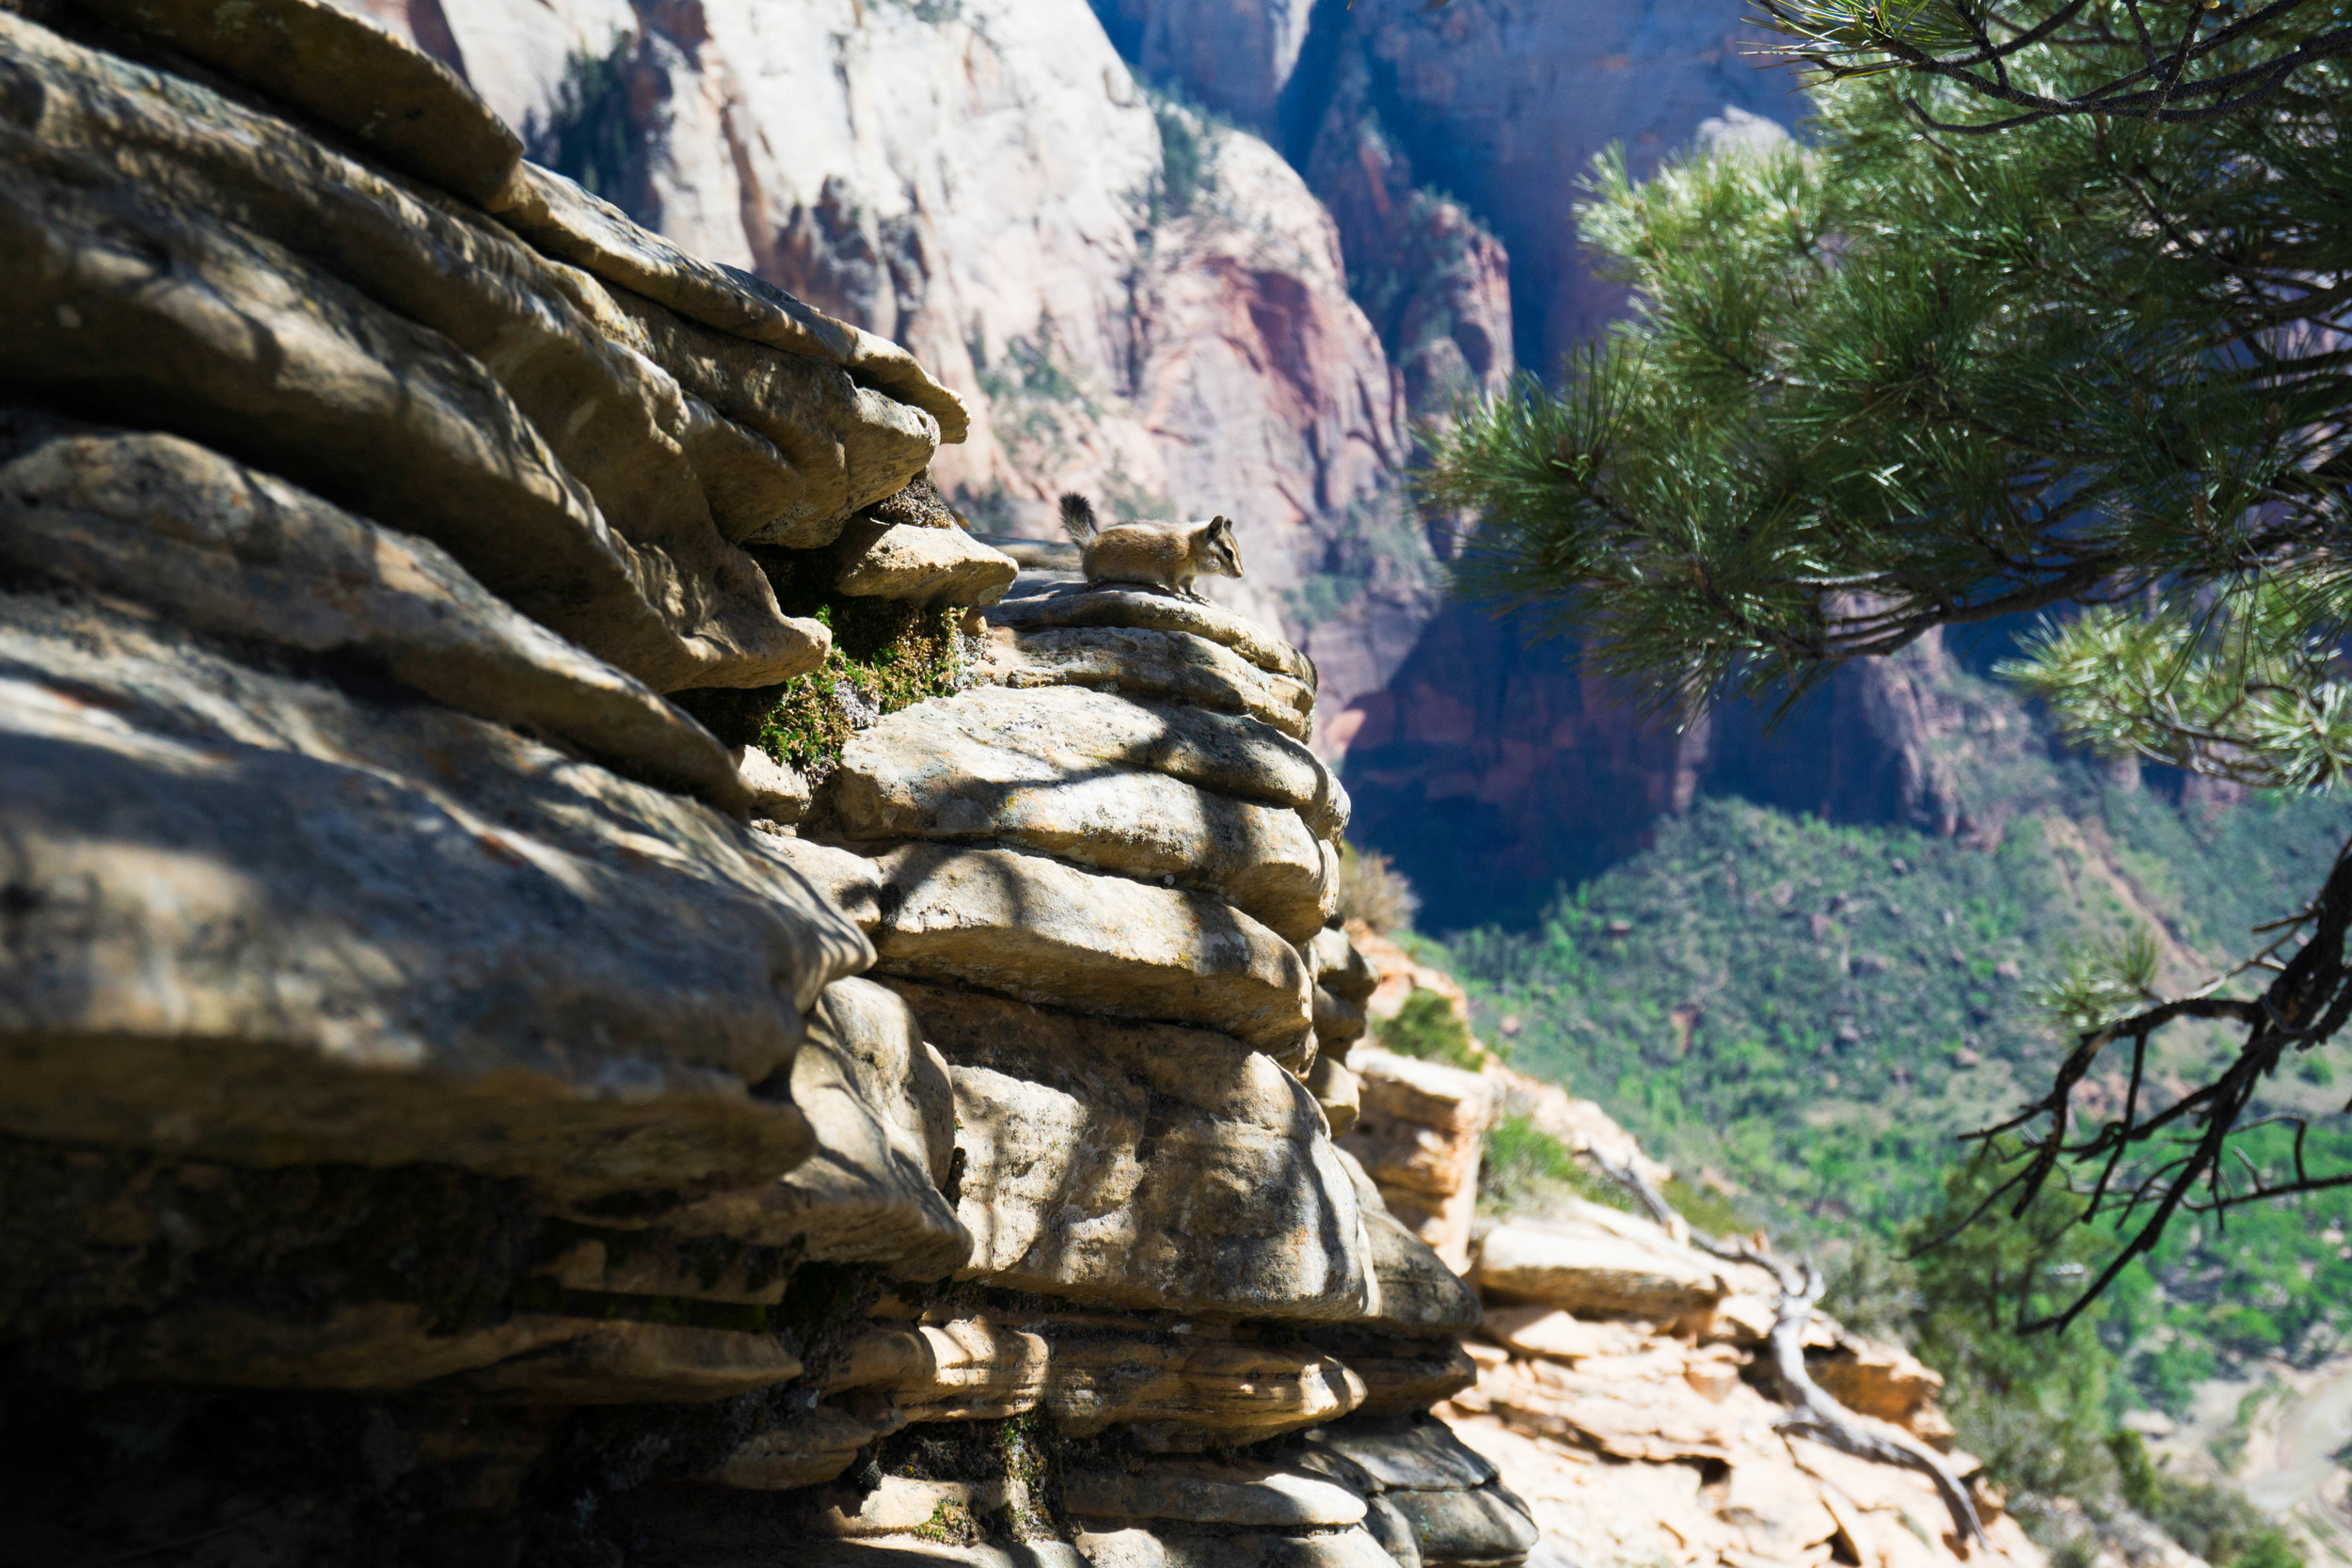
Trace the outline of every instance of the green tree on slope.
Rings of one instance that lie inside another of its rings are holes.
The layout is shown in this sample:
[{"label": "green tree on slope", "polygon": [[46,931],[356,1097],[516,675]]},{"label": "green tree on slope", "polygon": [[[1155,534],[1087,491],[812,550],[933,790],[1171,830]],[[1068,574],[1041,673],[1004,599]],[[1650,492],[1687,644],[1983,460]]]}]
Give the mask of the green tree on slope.
[{"label": "green tree on slope", "polygon": [[[1638,318],[1570,366],[1557,395],[1532,384],[1435,437],[1432,499],[1484,518],[1466,585],[1494,601],[1546,608],[1619,685],[1678,718],[1726,693],[1804,694],[1842,660],[1894,652],[1935,628],[2061,608],[2010,667],[2083,742],[2265,787],[2323,788],[2352,766],[2352,696],[2337,655],[2352,613],[2352,170],[2341,135],[2352,115],[2352,61],[2306,60],[2291,85],[2249,112],[2180,123],[2075,113],[1959,144],[1920,126],[1969,113],[1976,89],[1928,75],[1921,99],[1879,77],[1821,89],[1810,147],[1690,157],[1636,184],[1619,159],[1604,159],[1581,216],[1587,245],[1640,301]],[[2082,1223],[2116,1225],[2122,1242],[2065,1297],[2012,1296],[2026,1327],[2071,1323],[2180,1216],[2352,1180],[2305,1161],[2303,1139],[2255,1110],[2263,1084],[2352,1018],[2352,853],[2238,972],[2187,996],[2159,996],[2148,953],[2124,948],[2078,960],[2047,998],[2077,1036],[2046,1097],[1987,1135],[2001,1169],[1974,1213],[2062,1195]],[[2184,1017],[2220,1020],[2242,1032],[2237,1054],[2207,1081],[2167,1093],[2148,1067],[2150,1036]],[[2081,97],[2142,62],[2128,39],[2034,57],[2046,95]],[[2120,1114],[2085,1123],[2074,1089],[2110,1059],[2123,1061],[2131,1088]]]}]

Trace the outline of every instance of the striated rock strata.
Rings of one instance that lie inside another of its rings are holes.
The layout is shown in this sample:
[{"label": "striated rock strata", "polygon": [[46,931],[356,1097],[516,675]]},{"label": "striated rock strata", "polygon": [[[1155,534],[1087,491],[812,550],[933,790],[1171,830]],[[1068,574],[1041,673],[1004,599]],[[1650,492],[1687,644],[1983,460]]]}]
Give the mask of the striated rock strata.
[{"label": "striated rock strata", "polygon": [[547,167],[447,64],[480,60],[476,15],[444,12],[435,55],[321,0],[100,0],[0,13],[9,104],[0,212],[17,304],[0,336],[0,1354],[9,1560],[303,1562],[1516,1562],[1535,1537],[1525,1512],[1425,1411],[1472,1375],[1454,1339],[1479,1306],[1332,1143],[1315,1073],[1364,966],[1328,919],[1346,795],[1309,749],[1317,668],[1261,625],[1214,606],[1032,576],[965,531],[933,487],[942,445],[991,437],[907,351],[649,231]]}]

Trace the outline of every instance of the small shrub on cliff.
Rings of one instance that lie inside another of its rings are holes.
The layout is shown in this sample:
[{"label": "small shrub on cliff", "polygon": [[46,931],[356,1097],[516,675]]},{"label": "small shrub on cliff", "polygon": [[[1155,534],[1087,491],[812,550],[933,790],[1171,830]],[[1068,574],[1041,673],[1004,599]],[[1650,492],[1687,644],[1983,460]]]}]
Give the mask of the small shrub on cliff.
[{"label": "small shrub on cliff", "polygon": [[1382,1048],[1398,1053],[1474,1071],[1483,1068],[1487,1056],[1454,1010],[1449,998],[1434,990],[1417,989],[1410,992],[1396,1017],[1375,1023],[1375,1037]]},{"label": "small shrub on cliff", "polygon": [[2156,1525],[2185,1549],[2217,1568],[2300,1568],[2303,1559],[2289,1538],[2239,1491],[2229,1484],[2195,1481],[2158,1470],[2137,1433],[2119,1432],[2107,1439],[2124,1500]]},{"label": "small shrub on cliff", "polygon": [[1497,1214],[1543,1210],[1553,1196],[1570,1196],[1623,1211],[1635,1212],[1633,1200],[1616,1184],[1582,1166],[1568,1147],[1522,1113],[1505,1112],[1483,1134],[1479,1186],[1480,1207]]},{"label": "small shrub on cliff", "polygon": [[1359,851],[1352,846],[1342,847],[1337,893],[1337,912],[1344,920],[1360,920],[1374,931],[1382,933],[1409,928],[1419,908],[1419,899],[1408,878],[1395,868],[1389,855],[1374,851]]},{"label": "small shrub on cliff", "polygon": [[[834,644],[822,667],[774,687],[745,690],[709,689],[673,693],[672,698],[728,746],[755,745],[820,782],[856,729],[927,698],[955,692],[963,676],[963,655],[954,610],[877,599],[849,599],[814,608],[814,616],[834,629]],[[787,605],[797,614],[812,611]]]}]

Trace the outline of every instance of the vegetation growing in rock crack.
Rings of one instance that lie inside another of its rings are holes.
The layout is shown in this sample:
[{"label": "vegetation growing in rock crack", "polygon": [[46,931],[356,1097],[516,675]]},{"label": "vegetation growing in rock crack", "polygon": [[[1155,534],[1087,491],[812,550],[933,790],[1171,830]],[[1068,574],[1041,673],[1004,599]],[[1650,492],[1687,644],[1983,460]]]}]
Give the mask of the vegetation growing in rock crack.
[{"label": "vegetation growing in rock crack", "polygon": [[777,686],[741,690],[712,689],[675,693],[671,697],[729,746],[755,745],[820,783],[856,730],[927,698],[953,694],[965,681],[970,660],[955,609],[881,599],[845,598],[814,607],[813,615],[831,629],[834,640],[822,666]]}]

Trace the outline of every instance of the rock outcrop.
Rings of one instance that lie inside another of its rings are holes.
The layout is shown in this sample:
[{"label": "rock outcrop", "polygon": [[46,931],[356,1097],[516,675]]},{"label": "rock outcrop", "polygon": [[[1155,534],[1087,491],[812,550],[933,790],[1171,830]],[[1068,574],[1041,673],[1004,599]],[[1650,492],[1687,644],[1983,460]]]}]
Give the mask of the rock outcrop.
[{"label": "rock outcrop", "polygon": [[[1359,1034],[1368,967],[1328,919],[1347,797],[1310,749],[1317,666],[1255,621],[1192,601],[1030,576],[963,528],[931,484],[943,444],[987,432],[907,351],[645,230],[550,169],[439,59],[321,0],[100,0],[0,13],[9,103],[0,211],[19,305],[0,337],[0,1353],[8,1533],[37,1561],[158,1557],[197,1540],[215,1561],[791,1561],[1517,1562],[1535,1539],[1527,1513],[1426,1411],[1472,1377],[1456,1341],[1479,1305],[1330,1140],[1317,1058]],[[460,61],[477,17],[444,16]]]}]

